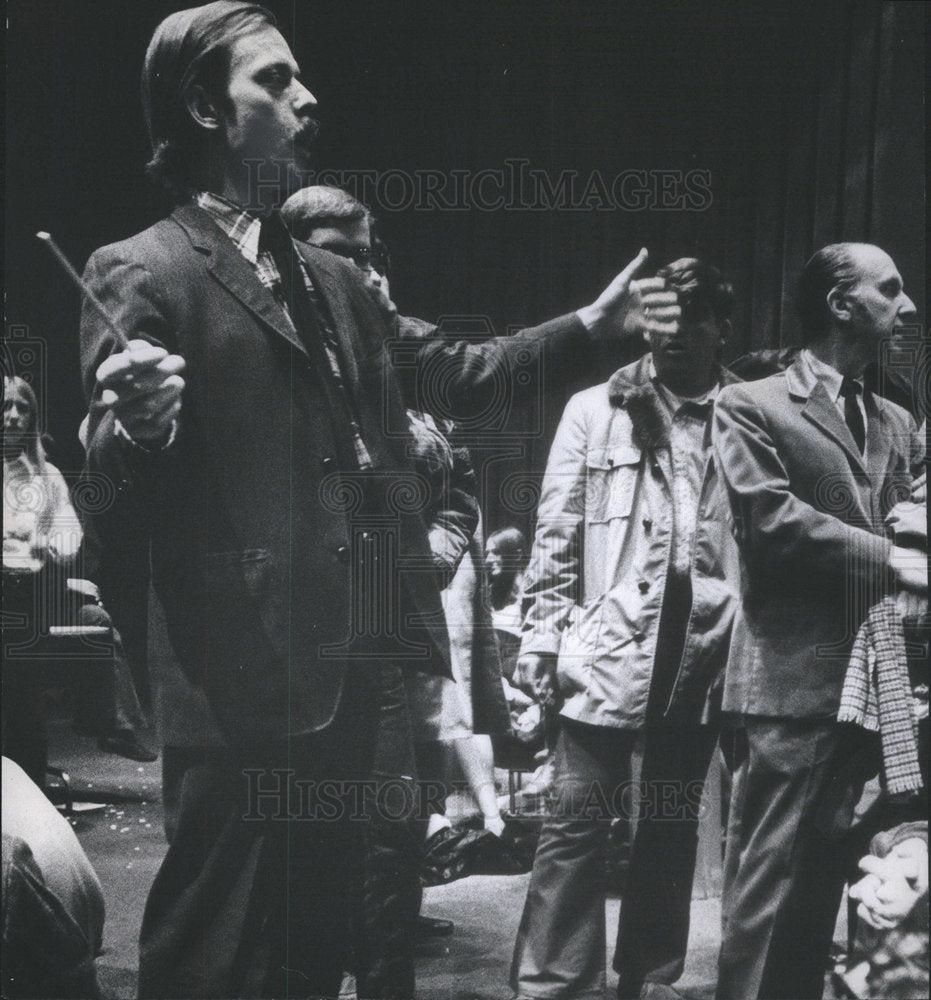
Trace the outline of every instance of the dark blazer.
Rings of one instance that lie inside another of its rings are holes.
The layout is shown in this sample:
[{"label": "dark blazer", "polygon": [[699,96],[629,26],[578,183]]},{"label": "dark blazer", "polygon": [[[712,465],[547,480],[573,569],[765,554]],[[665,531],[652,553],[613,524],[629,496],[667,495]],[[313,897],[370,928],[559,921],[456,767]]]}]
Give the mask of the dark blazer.
[{"label": "dark blazer", "polygon": [[787,370],[761,380],[725,388],[714,409],[714,443],[722,476],[727,486],[741,561],[742,605],[735,620],[725,680],[724,710],[752,715],[793,718],[835,717],[852,641],[870,605],[887,589],[890,543],[883,535],[883,519],[895,503],[908,497],[910,481],[921,469],[925,450],[913,418],[899,406],[872,394],[869,399],[866,464],[834,402],[803,360],[796,361]]},{"label": "dark blazer", "polygon": [[[385,344],[391,333],[352,265],[324,251],[300,247],[345,358],[346,384],[375,468],[364,484],[344,473],[345,431],[328,402],[328,386],[247,262],[205,212],[188,204],[141,234],[93,254],[84,277],[126,336],[158,342],[187,361],[180,433],[171,448],[148,454],[116,435],[112,414],[94,397],[96,368],[118,345],[95,311],[85,308],[82,318],[82,367],[90,408],[88,467],[112,478],[116,501],[100,516],[102,536],[150,542],[153,583],[164,610],[172,646],[190,683],[204,691],[226,741],[253,743],[314,731],[327,725],[336,710],[347,662],[389,658],[427,671],[447,672],[448,641],[418,499],[417,477],[408,460],[405,402]],[[531,364],[544,349],[570,357],[586,355],[587,334],[577,319],[565,318],[525,335],[481,345],[454,343],[435,338],[407,349],[404,372],[408,393],[415,395],[427,372],[443,371],[455,405],[481,407],[502,371]],[[351,621],[351,609],[374,598],[375,606]],[[381,576],[364,580],[360,560]]]}]

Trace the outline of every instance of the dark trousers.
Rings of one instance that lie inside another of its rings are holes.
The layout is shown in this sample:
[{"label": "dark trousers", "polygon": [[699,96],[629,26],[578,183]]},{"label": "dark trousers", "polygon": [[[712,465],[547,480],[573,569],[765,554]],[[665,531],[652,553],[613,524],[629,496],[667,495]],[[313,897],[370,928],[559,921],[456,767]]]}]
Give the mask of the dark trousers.
[{"label": "dark trousers", "polygon": [[[410,809],[409,797],[396,781],[386,795],[375,778],[377,752],[396,762],[410,744],[405,702],[394,712],[381,712],[386,690],[400,690],[400,674],[395,668],[374,668],[348,672],[338,712],[326,730],[262,752],[207,749],[189,757],[180,784],[177,825],[145,907],[140,945],[140,998],[337,996],[343,973],[351,967],[354,930],[365,888],[360,873],[373,810],[389,818]],[[388,884],[378,890],[390,895],[392,879],[409,886],[411,846],[404,842],[403,823],[385,849],[398,852],[399,864],[386,866]],[[396,946],[412,969],[413,920],[406,937],[399,931]],[[397,740],[390,755],[385,747]]]},{"label": "dark trousers", "polygon": [[611,819],[628,812],[639,799],[627,882],[623,894],[615,963],[620,976],[619,995],[638,995],[643,981],[672,983],[682,974],[687,942],[701,790],[716,738],[712,729],[654,720],[647,729],[640,783],[630,786],[630,761],[638,733],[562,720],[554,758],[556,795],[553,814],[548,817],[541,833],[512,965],[511,985],[519,995],[544,998],[593,997],[604,994],[605,884],[604,848]]},{"label": "dark trousers", "polygon": [[748,718],[736,733],[735,770],[728,827],[722,904],[723,938],[719,961],[718,1000],[751,1000],[755,998],[805,1000],[822,997],[826,962],[851,856],[850,820],[864,784],[877,764],[875,737],[853,727],[842,727],[829,720],[792,720]]},{"label": "dark trousers", "polygon": [[417,793],[414,752],[405,684],[396,670],[383,673],[382,699],[373,756],[373,773],[379,789],[365,829],[361,892],[357,895],[356,928],[353,962],[358,1000],[410,1000],[414,997],[415,975],[413,956],[417,921],[422,899],[420,876],[423,853],[422,823],[423,807]]}]

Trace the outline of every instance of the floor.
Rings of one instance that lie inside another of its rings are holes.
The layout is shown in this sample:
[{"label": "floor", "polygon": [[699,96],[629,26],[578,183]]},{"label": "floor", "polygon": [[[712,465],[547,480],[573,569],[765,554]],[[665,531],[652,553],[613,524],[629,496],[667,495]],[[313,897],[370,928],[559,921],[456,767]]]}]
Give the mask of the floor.
[{"label": "floor", "polygon": [[[139,764],[99,752],[94,741],[73,736],[66,720],[52,720],[50,732],[51,761],[68,770],[78,803],[71,821],[104,887],[107,909],[104,952],[98,962],[101,984],[110,998],[127,998],[135,996],[139,930],[145,898],[164,852],[159,764]],[[423,941],[418,948],[418,1000],[505,1000],[511,995],[506,978],[529,875],[507,876],[472,876],[447,885],[426,889],[423,913],[453,919],[457,928],[451,937]],[[720,902],[701,885],[709,878],[699,870],[692,910],[692,928],[686,970],[677,987],[697,1000],[713,997],[715,959],[719,940]],[[608,899],[608,928],[616,927],[619,901]],[[606,968],[610,970],[610,953],[606,945]]]}]

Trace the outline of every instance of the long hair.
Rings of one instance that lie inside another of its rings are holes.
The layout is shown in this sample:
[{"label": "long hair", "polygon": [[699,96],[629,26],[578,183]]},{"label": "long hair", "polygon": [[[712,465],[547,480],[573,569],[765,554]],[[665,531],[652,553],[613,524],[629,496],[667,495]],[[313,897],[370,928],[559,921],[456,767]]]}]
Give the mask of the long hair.
[{"label": "long hair", "polygon": [[152,151],[146,170],[149,178],[164,187],[176,201],[183,200],[191,189],[204,184],[206,167],[205,154],[207,137],[190,115],[186,101],[192,87],[200,84],[221,107],[226,103],[228,79],[232,46],[237,39],[262,27],[276,25],[275,15],[261,5],[236,0],[216,0],[203,6],[175,12],[161,22],[154,33],[147,50],[142,71],[142,106]]},{"label": "long hair", "polygon": [[30,384],[19,376],[4,376],[3,382],[4,390],[4,400],[15,394],[29,406],[29,419],[23,435],[24,443],[23,451],[28,459],[40,475],[45,475],[47,459],[38,420],[38,403],[36,395]]},{"label": "long hair", "polygon": [[10,502],[14,508],[24,508],[35,512],[37,529],[40,534],[47,534],[52,529],[56,512],[69,497],[61,494],[61,489],[68,490],[61,482],[61,476],[48,464],[39,421],[39,413],[37,397],[30,384],[19,376],[4,376],[4,400],[12,394],[19,397],[20,401],[28,405],[29,418],[24,430],[22,452],[30,465],[28,479],[23,479],[18,473],[8,482],[6,462],[4,466],[4,479],[5,503]]}]

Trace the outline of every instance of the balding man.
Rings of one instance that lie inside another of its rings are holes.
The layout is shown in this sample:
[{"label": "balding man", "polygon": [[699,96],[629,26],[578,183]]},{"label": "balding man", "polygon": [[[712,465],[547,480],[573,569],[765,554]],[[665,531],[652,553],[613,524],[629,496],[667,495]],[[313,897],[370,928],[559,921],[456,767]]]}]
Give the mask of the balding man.
[{"label": "balding man", "polygon": [[723,706],[738,722],[737,763],[725,861],[724,932],[719,968],[718,998],[821,998],[826,961],[849,860],[843,848],[853,809],[869,771],[872,748],[864,731],[835,723],[853,640],[870,607],[893,586],[908,605],[927,598],[926,568],[921,558],[893,544],[884,534],[884,522],[897,501],[908,497],[912,480],[921,472],[925,449],[913,418],[904,409],[863,389],[863,368],[878,359],[883,342],[900,336],[916,314],[893,260],[877,246],[846,242],[825,247],[809,260],[801,275],[798,301],[805,346],[785,372],[723,389],[714,411],[714,437],[719,466],[729,494],[742,568],[742,607],[736,618],[726,675]]}]

